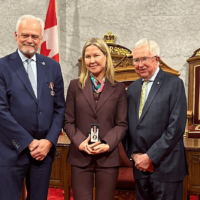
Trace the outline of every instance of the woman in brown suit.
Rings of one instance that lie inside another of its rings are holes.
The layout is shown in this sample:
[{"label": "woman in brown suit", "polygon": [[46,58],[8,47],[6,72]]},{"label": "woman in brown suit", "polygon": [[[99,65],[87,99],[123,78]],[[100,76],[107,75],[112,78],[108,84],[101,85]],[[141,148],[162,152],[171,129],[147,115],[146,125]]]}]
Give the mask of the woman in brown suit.
[{"label": "woman in brown suit", "polygon": [[[95,175],[96,200],[112,200],[114,196],[114,192],[118,176],[120,163],[119,158],[118,145],[127,130],[127,102],[125,88],[124,84],[114,81],[114,70],[110,53],[108,47],[104,41],[98,38],[91,38],[84,44],[82,55],[82,62],[81,71],[79,79],[72,80],[69,85],[66,102],[65,120],[64,129],[71,141],[70,149],[67,160],[72,166],[72,185],[74,197],[75,200],[92,200],[94,180],[94,173]],[[92,123],[96,125],[95,132],[99,126],[98,141],[91,143],[91,127]]]}]

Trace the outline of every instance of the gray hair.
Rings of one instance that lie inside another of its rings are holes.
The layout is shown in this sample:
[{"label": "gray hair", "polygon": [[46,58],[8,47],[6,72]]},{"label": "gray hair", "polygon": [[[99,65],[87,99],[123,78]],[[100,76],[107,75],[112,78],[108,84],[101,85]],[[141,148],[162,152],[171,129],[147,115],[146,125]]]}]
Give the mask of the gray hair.
[{"label": "gray hair", "polygon": [[152,55],[159,56],[160,54],[160,49],[158,45],[155,41],[147,39],[148,38],[144,38],[140,40],[134,45],[133,50],[139,48],[143,46],[149,46],[150,52]]},{"label": "gray hair", "polygon": [[43,37],[44,25],[44,21],[41,19],[32,15],[24,15],[20,17],[19,18],[16,25],[16,32],[18,33],[19,26],[22,21],[22,20],[27,19],[33,19],[37,20],[40,24],[42,29],[42,35]]}]

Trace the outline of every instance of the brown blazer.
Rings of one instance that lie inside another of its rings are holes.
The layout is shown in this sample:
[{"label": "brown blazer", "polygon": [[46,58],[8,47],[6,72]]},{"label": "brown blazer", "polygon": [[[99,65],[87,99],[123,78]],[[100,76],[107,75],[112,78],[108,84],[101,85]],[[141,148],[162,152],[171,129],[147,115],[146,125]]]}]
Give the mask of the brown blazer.
[{"label": "brown blazer", "polygon": [[[71,164],[76,166],[83,167],[89,165],[92,157],[95,156],[97,162],[99,166],[106,167],[114,167],[120,165],[119,156],[118,145],[124,136],[128,127],[127,122],[127,100],[125,88],[125,84],[117,82],[113,85],[107,80],[106,80],[104,88],[100,96],[100,97],[95,110],[95,104],[93,94],[92,84],[90,78],[87,79],[85,89],[80,89],[78,85],[78,79],[77,79],[71,81],[68,89],[66,103],[65,118],[64,129],[66,133],[71,141],[71,143],[67,160]],[[99,133],[100,140],[105,140],[112,150],[101,154],[95,155],[90,155],[85,152],[78,149],[79,145],[87,138],[90,133],[91,128],[91,124],[100,124],[100,128]]]}]

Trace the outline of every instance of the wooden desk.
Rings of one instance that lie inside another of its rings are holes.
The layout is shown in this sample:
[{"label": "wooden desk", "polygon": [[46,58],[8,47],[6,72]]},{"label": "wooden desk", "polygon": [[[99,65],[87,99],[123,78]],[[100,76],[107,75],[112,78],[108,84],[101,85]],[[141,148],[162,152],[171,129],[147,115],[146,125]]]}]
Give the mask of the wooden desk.
[{"label": "wooden desk", "polygon": [[[66,161],[69,149],[70,143],[70,141],[67,136],[59,136],[59,137],[56,150],[56,154],[55,159],[52,165],[52,170],[51,174],[49,187],[60,188],[64,189],[64,200],[70,200],[70,196],[71,178],[71,165],[68,163]],[[24,181],[22,193],[21,200],[25,200],[25,195],[26,191],[25,187],[25,183]]]},{"label": "wooden desk", "polygon": [[64,189],[64,200],[70,200],[70,196],[71,178],[71,165],[68,163],[66,161],[69,149],[70,143],[70,141],[67,136],[59,136],[58,143],[57,142],[56,156],[54,161],[52,165],[52,169],[49,187],[60,188]]},{"label": "wooden desk", "polygon": [[186,154],[189,172],[189,174],[184,180],[183,196],[183,200],[187,200],[189,199],[189,195],[198,195],[199,198],[200,196],[200,139],[196,139],[188,138],[184,140],[185,150],[186,148]]}]

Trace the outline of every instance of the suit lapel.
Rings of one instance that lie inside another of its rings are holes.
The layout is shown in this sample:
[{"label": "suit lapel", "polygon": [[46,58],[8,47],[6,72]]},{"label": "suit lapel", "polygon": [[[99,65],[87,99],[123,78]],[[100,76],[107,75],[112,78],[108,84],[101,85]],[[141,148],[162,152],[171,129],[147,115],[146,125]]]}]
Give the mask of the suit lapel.
[{"label": "suit lapel", "polygon": [[43,56],[41,59],[41,56],[38,54],[36,54],[37,71],[37,86],[38,100],[40,99],[42,89],[45,76],[45,70],[46,62],[45,64]]},{"label": "suit lapel", "polygon": [[142,120],[142,119],[145,115],[149,108],[156,95],[163,83],[163,80],[162,80],[164,76],[164,74],[162,70],[160,68],[160,70],[154,81],[150,91],[147,99],[143,108],[142,114],[139,120],[139,121]]},{"label": "suit lapel", "polygon": [[89,76],[88,79],[87,79],[85,87],[82,91],[84,95],[91,107],[95,114],[96,114],[94,98],[93,93],[92,84]]},{"label": "suit lapel", "polygon": [[20,57],[17,51],[15,53],[11,54],[10,59],[10,63],[14,70],[18,76],[19,78],[22,82],[27,90],[31,95],[37,104],[37,100],[36,98],[32,87],[30,81],[28,77],[28,75],[25,70],[24,66]]},{"label": "suit lapel", "polygon": [[98,111],[104,103],[112,94],[115,90],[115,87],[107,80],[106,79],[105,85],[102,92],[100,96],[100,98],[97,104],[97,108],[96,110]]}]

